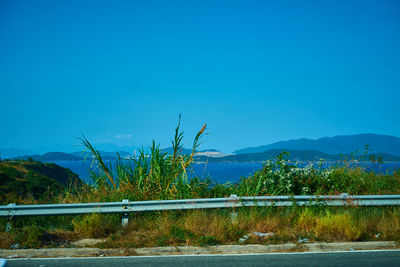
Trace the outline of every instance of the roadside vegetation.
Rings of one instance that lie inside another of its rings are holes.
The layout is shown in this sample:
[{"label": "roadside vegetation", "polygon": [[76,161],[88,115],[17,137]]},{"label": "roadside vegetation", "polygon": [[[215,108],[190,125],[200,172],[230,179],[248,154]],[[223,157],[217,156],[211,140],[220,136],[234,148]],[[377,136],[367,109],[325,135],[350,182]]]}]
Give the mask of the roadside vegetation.
[{"label": "roadside vegetation", "polygon": [[[100,154],[85,137],[81,138],[82,143],[92,156],[93,165],[99,170],[90,174],[94,184],[90,186],[78,182],[69,176],[54,186],[42,174],[28,170],[28,162],[1,162],[0,176],[1,204],[73,203],[119,201],[123,199],[136,200],[177,199],[227,197],[233,194],[240,196],[287,195],[332,195],[344,193],[357,195],[368,194],[400,194],[400,170],[390,173],[378,173],[366,171],[363,167],[346,161],[330,168],[322,168],[322,162],[302,168],[287,160],[287,154],[283,153],[271,160],[265,162],[263,168],[250,177],[243,177],[237,184],[217,184],[210,179],[188,178],[187,169],[194,161],[196,152],[206,131],[206,124],[201,128],[194,138],[190,155],[182,153],[184,133],[180,130],[180,117],[172,141],[173,153],[165,153],[154,140],[148,151],[142,147],[135,158],[125,161],[118,156],[116,164],[103,160]],[[7,218],[0,218],[0,248],[6,249],[17,245],[22,248],[41,247],[74,246],[69,242],[82,238],[104,238],[103,242],[96,245],[102,247],[127,247],[193,245],[205,246],[219,244],[280,243],[284,242],[327,241],[400,240],[400,209],[396,207],[296,207],[248,208],[141,213],[132,215],[128,227],[121,228],[121,215],[101,215],[97,214],[71,217],[65,216],[56,217],[14,218],[11,230],[6,231]],[[43,185],[46,190],[35,189],[35,185]],[[232,212],[237,213],[237,218],[232,220]],[[8,177],[14,177],[12,183]]]},{"label": "roadside vegetation", "polygon": [[5,228],[7,220],[1,219],[0,236],[0,249],[19,248],[60,247],[75,247],[74,241],[86,238],[102,239],[100,243],[91,245],[102,248],[133,248],[155,246],[177,246],[181,245],[206,246],[221,244],[266,244],[314,242],[367,241],[395,241],[400,242],[400,209],[396,207],[348,207],[344,208],[311,207],[239,208],[235,210],[236,218],[232,219],[232,209],[178,211],[141,213],[130,215],[128,227],[121,227],[121,216],[96,214],[72,217],[64,216],[56,217],[18,218],[14,220],[12,229],[7,232]]}]

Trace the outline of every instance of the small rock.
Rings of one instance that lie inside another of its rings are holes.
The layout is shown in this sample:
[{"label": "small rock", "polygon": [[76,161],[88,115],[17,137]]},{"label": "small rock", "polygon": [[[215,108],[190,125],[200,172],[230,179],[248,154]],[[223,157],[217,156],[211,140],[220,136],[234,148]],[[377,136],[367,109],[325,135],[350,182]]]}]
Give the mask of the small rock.
[{"label": "small rock", "polygon": [[21,245],[20,247],[20,244],[16,243],[18,244],[12,244],[10,247],[10,249],[20,249]]},{"label": "small rock", "polygon": [[239,241],[241,243],[243,243],[248,240],[250,236],[249,235],[245,235],[245,236],[242,237],[244,238],[240,238]]},{"label": "small rock", "polygon": [[260,239],[263,239],[268,238],[274,235],[274,233],[272,232],[265,233],[257,232],[253,232],[243,236],[243,238],[241,238],[240,237],[239,242],[242,243],[246,241],[252,236],[256,237]]},{"label": "small rock", "polygon": [[269,237],[274,235],[274,233],[272,232],[265,233],[257,232],[252,232],[251,235],[254,235],[260,237]]},{"label": "small rock", "polygon": [[309,241],[309,239],[307,238],[299,238],[298,241],[298,243],[308,243]]}]

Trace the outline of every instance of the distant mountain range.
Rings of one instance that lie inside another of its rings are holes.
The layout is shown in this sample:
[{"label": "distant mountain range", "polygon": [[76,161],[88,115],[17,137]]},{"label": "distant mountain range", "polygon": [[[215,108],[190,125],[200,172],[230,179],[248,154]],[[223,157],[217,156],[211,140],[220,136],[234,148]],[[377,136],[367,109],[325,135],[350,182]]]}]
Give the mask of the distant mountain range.
[{"label": "distant mountain range", "polygon": [[[294,161],[313,162],[321,160],[330,161],[349,160],[370,161],[372,156],[376,158],[380,158],[386,162],[400,162],[400,157],[385,153],[363,154],[335,154],[333,155],[313,150],[299,150],[277,149],[273,149],[259,153],[248,153],[232,155],[225,155],[219,152],[212,151],[200,152],[196,155],[195,162],[222,162],[226,163],[255,162],[263,162],[267,160],[272,159],[284,151],[289,153],[288,159]],[[85,155],[79,152],[72,153],[54,152],[50,152],[42,155],[38,155],[18,157],[17,159],[22,159],[27,160],[31,158],[35,161],[46,162],[69,161],[81,161],[85,159]],[[104,160],[116,160],[116,153],[107,152],[105,153],[100,152]],[[133,156],[126,152],[119,155],[123,158],[133,157]],[[91,161],[91,157],[89,154],[86,159]]]},{"label": "distant mountain range", "polygon": [[[29,155],[42,155],[49,152],[60,151],[60,152],[76,154],[76,153],[80,154],[82,152],[74,152],[79,151],[84,149],[84,146],[77,144],[79,145],[56,145],[43,147],[39,147],[30,149],[10,148],[0,148],[0,158],[5,159],[10,158],[8,159]],[[101,143],[99,144],[93,144],[97,149],[101,151],[112,151],[108,153],[112,153],[115,154],[115,151],[131,151],[131,152],[135,151],[139,148],[135,146],[119,146],[114,144],[108,143]]]},{"label": "distant mountain range", "polygon": [[300,139],[278,142],[267,145],[263,145],[255,147],[250,147],[234,151],[234,154],[238,154],[259,153],[274,149],[299,150],[313,150],[333,155],[338,154],[349,154],[356,151],[363,152],[365,148],[365,145],[369,145],[369,149],[371,149],[372,153],[385,153],[400,157],[400,138],[386,135],[370,134],[359,134],[357,135],[346,135],[331,137],[326,137],[314,140],[312,139]]},{"label": "distant mountain range", "polygon": [[[31,158],[35,161],[45,162],[68,161],[81,161],[85,159],[91,160],[91,154],[88,152],[74,152],[70,153],[60,152],[49,152],[42,155],[27,155],[14,158],[16,159],[20,159],[27,160]],[[100,151],[99,152],[104,160],[113,160],[117,158],[117,156],[116,152],[112,152]],[[121,151],[117,153],[119,153],[122,159],[123,158],[130,157],[131,155],[127,152]]]},{"label": "distant mountain range", "polygon": [[[66,161],[81,161],[86,159],[90,160],[92,155],[88,150],[83,152],[74,152],[70,153],[60,152],[49,152],[42,155],[26,155],[13,158],[18,159],[26,160],[31,159],[35,161],[45,162]],[[100,155],[102,156],[103,160],[115,160],[117,157],[117,152],[122,159],[131,158],[135,156],[125,151],[110,152],[104,151],[99,151]],[[214,156],[218,157],[226,155],[214,149],[204,150],[198,151],[199,155],[208,156]],[[193,151],[190,149],[183,149],[181,152],[182,155],[188,155]],[[172,147],[163,149],[163,151],[170,154],[174,153]]]},{"label": "distant mountain range", "polygon": [[[332,161],[347,159],[355,159],[363,161],[369,160],[370,156],[381,157],[384,161],[393,162],[400,162],[400,138],[392,136],[372,134],[360,134],[358,135],[347,135],[331,137],[326,137],[314,140],[310,139],[301,139],[277,142],[272,144],[246,148],[235,151],[234,154],[228,155],[214,149],[209,149],[197,151],[196,161],[223,162],[262,162],[274,157],[283,151],[291,153],[289,159],[300,161],[317,161],[321,159]],[[36,161],[48,162],[61,161],[79,161],[92,156],[87,150],[86,152],[74,152],[70,153],[58,152],[51,152],[40,155],[29,155],[9,157],[9,158],[26,159],[31,158]],[[117,152],[99,151],[104,160],[114,160]],[[12,149],[7,151],[0,150],[2,158],[4,157],[3,151],[14,155],[23,152],[23,150]],[[136,156],[125,151],[117,151],[122,159]],[[183,149],[180,154],[190,154],[192,149]],[[172,147],[162,149],[168,153],[173,154]],[[368,144],[368,151],[364,150]]]}]

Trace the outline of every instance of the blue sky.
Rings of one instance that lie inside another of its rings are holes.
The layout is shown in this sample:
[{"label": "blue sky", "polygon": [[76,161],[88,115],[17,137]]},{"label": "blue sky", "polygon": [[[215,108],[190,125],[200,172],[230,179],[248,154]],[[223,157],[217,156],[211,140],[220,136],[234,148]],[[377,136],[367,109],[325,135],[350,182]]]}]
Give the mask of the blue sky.
[{"label": "blue sky", "polygon": [[0,0],[0,148],[34,148],[61,145],[71,146],[79,143],[76,138],[84,133],[93,143],[114,143],[120,145],[148,145],[153,139],[168,147],[181,112],[186,146],[190,146],[193,136],[207,122],[209,134],[204,140],[203,148],[215,148],[227,152],[244,147],[260,145],[295,138],[315,138],[345,134],[374,133],[400,136],[399,104],[400,93],[400,5],[397,1],[109,1],[38,1]]}]

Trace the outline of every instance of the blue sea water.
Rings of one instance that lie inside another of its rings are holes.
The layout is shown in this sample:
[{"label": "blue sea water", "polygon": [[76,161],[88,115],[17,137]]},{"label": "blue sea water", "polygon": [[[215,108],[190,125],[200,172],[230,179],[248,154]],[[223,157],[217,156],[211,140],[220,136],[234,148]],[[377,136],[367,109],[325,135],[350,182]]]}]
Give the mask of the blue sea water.
[{"label": "blue sea water", "polygon": [[[209,164],[202,163],[194,164],[188,169],[188,174],[189,178],[196,176],[202,178],[210,178],[219,183],[228,183],[226,182],[234,183],[238,182],[241,177],[246,177],[253,174],[258,170],[262,168],[263,163],[207,163]],[[80,177],[85,183],[90,183],[89,171],[95,171],[95,167],[91,167],[91,162],[87,161],[57,161],[52,163],[54,163],[63,167],[70,169]],[[382,173],[388,172],[390,173],[400,168],[400,163],[384,163],[380,164],[364,163],[357,163],[357,166],[363,167],[368,171],[372,171]],[[328,168],[337,163],[325,163],[321,168]],[[298,167],[304,167],[308,164],[299,163]],[[313,165],[317,167],[317,164]]]}]

